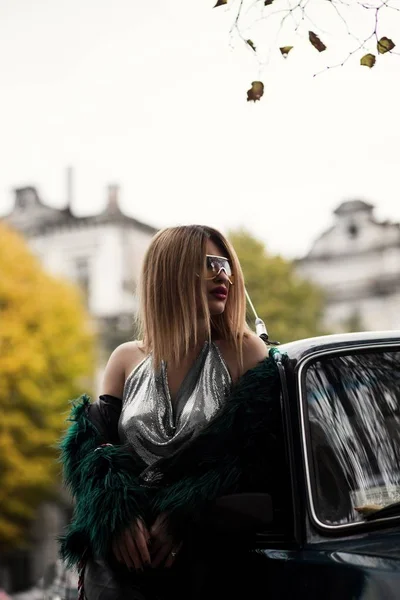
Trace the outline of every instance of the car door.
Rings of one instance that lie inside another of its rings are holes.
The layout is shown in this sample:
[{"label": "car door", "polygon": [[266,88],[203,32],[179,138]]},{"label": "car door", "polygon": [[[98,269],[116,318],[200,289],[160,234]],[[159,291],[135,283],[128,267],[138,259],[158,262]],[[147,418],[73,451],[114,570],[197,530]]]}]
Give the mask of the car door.
[{"label": "car door", "polygon": [[277,577],[282,579],[281,587],[276,580],[276,598],[296,597],[319,598],[400,598],[400,508],[390,517],[379,518],[379,510],[400,500],[400,349],[397,343],[376,344],[372,343],[343,348],[325,349],[310,355],[298,365],[296,374],[299,393],[299,414],[305,501],[304,543],[301,549],[276,554],[273,549],[267,553],[270,559],[275,561]]}]

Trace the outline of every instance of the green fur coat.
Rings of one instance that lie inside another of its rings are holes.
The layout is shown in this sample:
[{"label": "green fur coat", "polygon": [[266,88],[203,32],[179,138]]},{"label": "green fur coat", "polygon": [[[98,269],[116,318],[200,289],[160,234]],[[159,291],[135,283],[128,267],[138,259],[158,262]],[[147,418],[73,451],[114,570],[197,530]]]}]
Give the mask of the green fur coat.
[{"label": "green fur coat", "polygon": [[112,419],[106,413],[104,429],[94,424],[90,410],[93,405],[88,396],[84,395],[73,403],[70,419],[72,423],[60,443],[64,479],[74,498],[74,517],[60,540],[60,554],[69,566],[77,565],[82,559],[94,556],[105,559],[109,558],[112,538],[140,516],[150,526],[159,513],[168,512],[170,524],[177,539],[184,539],[198,527],[207,511],[219,496],[241,492],[271,492],[279,483],[283,445],[280,415],[280,385],[276,365],[272,355],[249,371],[235,384],[227,401],[210,423],[173,455],[157,462],[149,477],[143,477],[143,465],[129,446],[120,445],[107,427]]}]

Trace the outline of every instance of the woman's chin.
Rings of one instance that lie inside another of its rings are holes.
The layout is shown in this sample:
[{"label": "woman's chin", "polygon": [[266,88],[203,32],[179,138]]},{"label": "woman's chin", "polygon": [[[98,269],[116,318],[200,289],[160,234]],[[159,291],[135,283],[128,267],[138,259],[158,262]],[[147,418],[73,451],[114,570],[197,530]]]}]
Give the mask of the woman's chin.
[{"label": "woman's chin", "polygon": [[226,301],[213,300],[209,302],[209,311],[211,316],[214,316],[222,314],[225,311]]}]

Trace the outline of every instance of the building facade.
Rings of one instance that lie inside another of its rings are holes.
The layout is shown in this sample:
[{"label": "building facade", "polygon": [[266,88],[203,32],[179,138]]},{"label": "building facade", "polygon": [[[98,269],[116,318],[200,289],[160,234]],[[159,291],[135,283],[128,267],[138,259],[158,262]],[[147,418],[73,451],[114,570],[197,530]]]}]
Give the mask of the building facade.
[{"label": "building facade", "polygon": [[99,214],[83,217],[76,217],[69,207],[59,210],[43,203],[34,187],[16,189],[14,209],[2,219],[22,234],[33,252],[39,259],[46,270],[51,274],[65,278],[79,285],[85,296],[88,310],[99,334],[100,352],[98,374],[99,379],[107,356],[120,342],[130,340],[134,334],[134,318],[137,308],[136,290],[140,268],[145,252],[156,229],[124,214],[118,204],[118,186],[111,184],[108,188],[108,201],[104,210]]},{"label": "building facade", "polygon": [[374,217],[374,206],[361,200],[352,200],[340,204],[334,212],[335,220],[332,226],[318,237],[305,257],[296,261],[297,272],[302,276],[318,284],[326,293],[326,305],[324,319],[326,328],[331,331],[400,329],[400,224],[379,221]]}]

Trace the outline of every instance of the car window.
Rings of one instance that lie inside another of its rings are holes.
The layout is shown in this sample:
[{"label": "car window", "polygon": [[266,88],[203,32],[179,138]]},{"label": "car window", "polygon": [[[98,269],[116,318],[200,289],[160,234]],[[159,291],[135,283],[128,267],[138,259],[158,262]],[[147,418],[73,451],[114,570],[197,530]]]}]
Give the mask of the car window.
[{"label": "car window", "polygon": [[309,434],[308,455],[312,493],[312,503],[317,519],[327,525],[341,525],[364,520],[366,515],[390,504],[400,501],[400,351],[377,351],[323,357],[310,364],[306,369],[303,382],[306,395],[306,423]]}]

